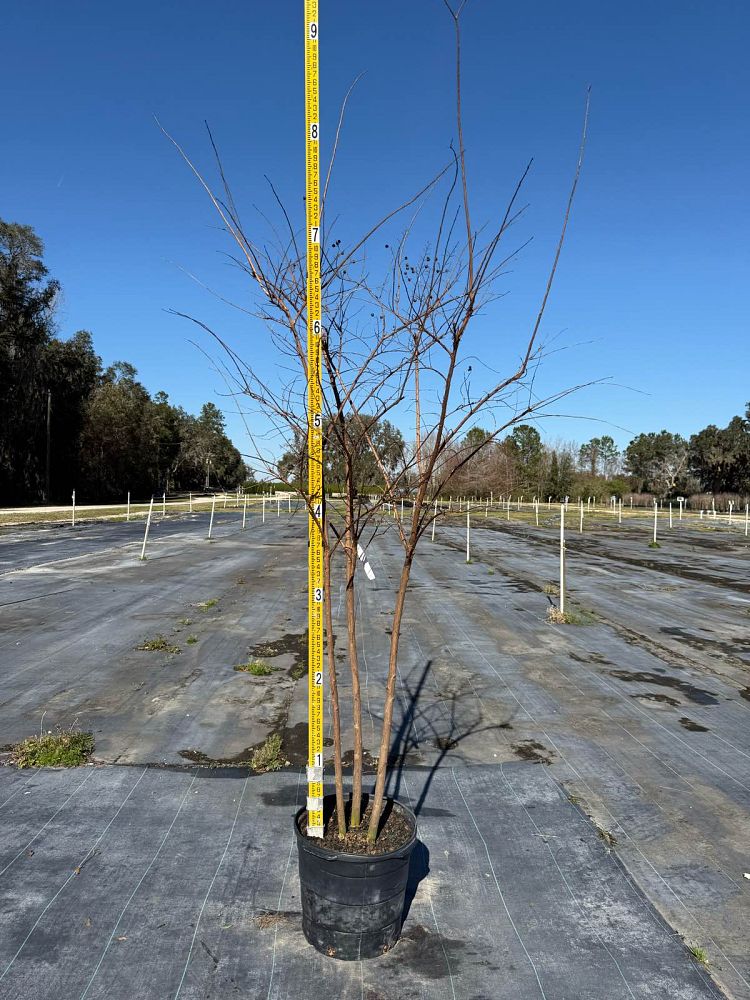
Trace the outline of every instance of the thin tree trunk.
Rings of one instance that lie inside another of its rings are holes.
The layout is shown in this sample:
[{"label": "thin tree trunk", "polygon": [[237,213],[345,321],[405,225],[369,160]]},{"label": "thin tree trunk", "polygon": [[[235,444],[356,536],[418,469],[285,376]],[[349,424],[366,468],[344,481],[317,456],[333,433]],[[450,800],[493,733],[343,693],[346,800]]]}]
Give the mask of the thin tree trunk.
[{"label": "thin tree trunk", "polygon": [[357,557],[356,546],[351,528],[347,528],[345,545],[346,565],[346,603],[348,646],[352,686],[353,754],[352,799],[350,823],[352,827],[359,827],[361,822],[362,779],[362,714],[356,627],[357,619],[355,577]]},{"label": "thin tree trunk", "polygon": [[375,842],[382,810],[389,754],[397,673],[400,628],[413,557],[413,549],[405,554],[393,616],[388,672],[384,706],[384,713],[373,803],[368,831],[368,842]]},{"label": "thin tree trunk", "polygon": [[340,714],[335,657],[335,650],[332,614],[331,577],[331,553],[327,538],[324,550],[324,609],[331,712],[333,729],[334,777],[339,838],[346,836],[346,821],[342,767]]}]

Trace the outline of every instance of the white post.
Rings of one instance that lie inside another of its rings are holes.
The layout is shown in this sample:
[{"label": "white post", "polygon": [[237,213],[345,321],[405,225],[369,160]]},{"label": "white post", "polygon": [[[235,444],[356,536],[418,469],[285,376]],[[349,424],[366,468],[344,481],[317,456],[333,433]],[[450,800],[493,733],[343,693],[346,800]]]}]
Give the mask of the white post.
[{"label": "white post", "polygon": [[128,491],[127,496],[127,516],[126,518],[129,523],[130,517],[130,491]]},{"label": "white post", "polygon": [[704,512],[702,508],[701,507],[699,515],[699,519],[702,521]]},{"label": "white post", "polygon": [[211,541],[212,535],[212,529],[213,525],[215,508],[215,503],[216,499],[215,494],[212,497],[212,505],[210,519],[208,534],[207,538]]},{"label": "white post", "polygon": [[166,513],[166,494],[164,491],[163,496],[163,509],[162,511],[164,517]]},{"label": "white post", "polygon": [[750,505],[746,504],[745,521],[745,536],[748,537],[748,528],[750,509]]},{"label": "white post", "polygon": [[535,517],[536,525],[538,528],[539,524],[539,503],[538,498],[535,503]]},{"label": "white post", "polygon": [[653,539],[653,543],[656,544],[657,542],[657,530],[658,508],[658,501],[654,499],[654,520]]},{"label": "white post", "polygon": [[191,514],[193,511],[193,505],[192,492],[190,492],[189,495],[189,508]]},{"label": "white post", "polygon": [[549,496],[548,499],[548,511],[551,507],[551,496]]},{"label": "white post", "polygon": [[153,508],[153,495],[151,498],[145,529],[141,555],[140,558],[142,562],[146,557],[145,555],[147,542],[150,526]]},{"label": "white post", "polygon": [[560,603],[559,609],[561,614],[565,615],[565,504],[561,504],[560,513],[560,575],[559,579]]},{"label": "white post", "polygon": [[672,502],[669,502],[669,524],[670,530],[673,526],[673,519],[672,506]]},{"label": "white post", "polygon": [[434,516],[432,526],[431,539],[434,543],[435,533],[435,528],[437,516],[438,503],[436,498],[435,503]]},{"label": "white post", "polygon": [[485,511],[485,517],[489,516],[488,515],[489,504],[489,500],[486,500]]},{"label": "white post", "polygon": [[227,501],[227,494],[225,489],[224,495],[224,499],[223,508],[226,509]]},{"label": "white post", "polygon": [[510,521],[510,507],[511,503],[510,496],[507,502],[507,521]]},{"label": "white post", "polygon": [[291,513],[291,497],[288,497],[288,513],[292,514]]},{"label": "white post", "polygon": [[262,501],[262,522],[264,525],[265,521],[265,515],[266,503],[265,496]]},{"label": "white post", "polygon": [[72,495],[72,527],[76,526],[75,525],[75,516],[76,498],[76,494],[74,489]]},{"label": "white post", "polygon": [[402,496],[400,504],[400,521],[403,522],[404,518],[404,500]]},{"label": "white post", "polygon": [[679,498],[678,503],[679,501],[679,521],[681,521],[682,520],[683,510],[684,499],[683,498]]},{"label": "white post", "polygon": [[277,498],[277,517],[280,517],[280,500],[281,499]]},{"label": "white post", "polygon": [[247,493],[244,496],[243,514],[242,525],[242,529],[244,530],[246,526],[247,504]]},{"label": "white post", "polygon": [[622,499],[620,499],[619,504],[618,524],[622,524]]},{"label": "white post", "polygon": [[583,533],[583,526],[584,512],[583,503],[581,499],[580,506],[580,516],[579,533]]},{"label": "white post", "polygon": [[729,513],[728,522],[730,526],[732,523],[733,505],[733,501],[729,501]]},{"label": "white post", "polygon": [[466,536],[466,562],[469,563],[470,561],[470,513],[467,507]]}]

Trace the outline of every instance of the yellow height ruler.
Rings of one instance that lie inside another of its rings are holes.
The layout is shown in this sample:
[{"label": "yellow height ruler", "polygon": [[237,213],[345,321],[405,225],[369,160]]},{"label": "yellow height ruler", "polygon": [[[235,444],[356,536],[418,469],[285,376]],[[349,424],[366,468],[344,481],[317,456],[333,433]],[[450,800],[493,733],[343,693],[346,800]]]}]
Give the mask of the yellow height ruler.
[{"label": "yellow height ruler", "polygon": [[322,315],[321,288],[320,176],[318,0],[305,0],[306,174],[307,272],[307,353],[308,373],[307,396],[308,418],[308,489],[312,510],[309,516],[309,579],[308,618],[309,622],[308,699],[309,718],[308,761],[307,834],[316,837],[323,837],[323,556],[320,526],[323,514],[321,350]]}]

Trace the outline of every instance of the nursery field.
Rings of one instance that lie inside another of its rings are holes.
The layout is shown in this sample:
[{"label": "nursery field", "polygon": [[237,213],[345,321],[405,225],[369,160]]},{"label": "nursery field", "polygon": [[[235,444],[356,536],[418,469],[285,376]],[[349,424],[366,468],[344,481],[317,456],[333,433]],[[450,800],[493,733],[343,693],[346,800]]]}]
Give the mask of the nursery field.
[{"label": "nursery field", "polygon": [[[9,746],[37,732],[75,723],[95,736],[94,767],[65,771],[0,770],[0,997],[308,997],[322,992],[345,998],[695,998],[728,996],[750,1000],[750,642],[750,542],[738,528],[686,518],[668,531],[660,518],[660,548],[650,548],[650,514],[588,516],[582,536],[572,507],[567,540],[568,605],[574,624],[551,625],[546,612],[556,604],[559,528],[556,513],[472,515],[471,562],[466,562],[465,514],[446,515],[418,552],[403,625],[391,792],[412,803],[418,813],[420,848],[415,858],[404,937],[391,954],[369,964],[328,961],[303,944],[291,816],[304,799],[306,743],[306,522],[300,515],[254,509],[242,531],[242,510],[217,509],[211,542],[206,511],[158,519],[152,524],[147,560],[140,561],[143,521],[7,527],[0,536],[0,743]],[[376,579],[360,581],[360,645],[364,684],[364,742],[370,756],[376,751],[400,542],[391,526],[366,548]],[[280,772],[256,776],[243,766],[273,733],[281,737]],[[344,642],[338,642],[342,690],[348,694]],[[334,615],[343,630],[343,594],[334,592]]]}]

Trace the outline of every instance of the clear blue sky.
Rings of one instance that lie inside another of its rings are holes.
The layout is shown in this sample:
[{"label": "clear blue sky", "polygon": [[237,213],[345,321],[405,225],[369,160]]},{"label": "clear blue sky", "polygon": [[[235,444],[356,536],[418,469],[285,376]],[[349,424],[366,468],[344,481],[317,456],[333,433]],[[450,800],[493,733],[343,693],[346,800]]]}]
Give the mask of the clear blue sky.
[{"label": "clear blue sky", "polygon": [[[526,331],[539,299],[575,161],[585,89],[592,85],[592,117],[583,178],[544,332],[567,350],[552,356],[540,380],[543,389],[610,376],[618,386],[596,387],[565,402],[567,413],[611,422],[558,418],[543,423],[546,436],[583,439],[608,431],[623,445],[633,433],[665,427],[688,435],[711,421],[722,425],[750,399],[748,318],[750,262],[750,73],[747,55],[750,9],[745,2],[542,2],[514,5],[492,0],[470,0],[464,22],[466,133],[477,223],[496,212],[528,157],[535,157],[519,239],[535,237],[504,283],[508,294],[482,332],[481,354],[496,359],[498,330],[507,345]],[[231,435],[242,450],[248,445],[233,401],[220,398],[224,385],[189,341],[195,332],[165,311],[172,308],[194,313],[223,331],[245,356],[272,367],[254,322],[220,305],[183,274],[182,267],[231,297],[246,296],[221,253],[228,248],[204,195],[154,123],[155,114],[205,167],[211,163],[202,121],[210,121],[244,214],[269,203],[263,175],[269,174],[302,224],[303,160],[302,1],[179,0],[120,4],[42,0],[5,5],[3,33],[3,152],[0,163],[1,217],[32,225],[45,241],[49,270],[64,286],[58,326],[63,337],[88,328],[104,361],[129,360],[150,390],[166,389],[172,400],[194,411],[208,398],[225,408]],[[356,74],[365,72],[352,100],[331,207],[338,214],[363,224],[420,186],[445,160],[452,137],[451,28],[441,0],[383,0],[378,4],[321,0],[323,137],[330,140],[341,96]]]}]

